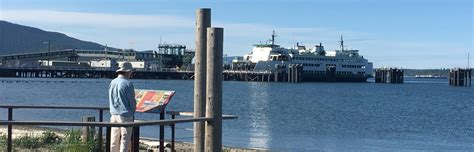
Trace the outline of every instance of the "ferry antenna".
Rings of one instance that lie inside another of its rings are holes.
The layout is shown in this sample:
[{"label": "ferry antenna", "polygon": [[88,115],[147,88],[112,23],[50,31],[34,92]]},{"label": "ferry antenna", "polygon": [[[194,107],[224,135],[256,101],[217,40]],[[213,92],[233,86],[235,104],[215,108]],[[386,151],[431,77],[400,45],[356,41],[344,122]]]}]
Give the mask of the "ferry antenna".
[{"label": "ferry antenna", "polygon": [[275,30],[273,30],[272,35],[271,42],[272,48],[275,44],[275,37],[277,37],[276,32],[275,34]]},{"label": "ferry antenna", "polygon": [[341,35],[341,40],[339,41],[340,43],[341,51],[344,51],[344,44],[343,35]]}]

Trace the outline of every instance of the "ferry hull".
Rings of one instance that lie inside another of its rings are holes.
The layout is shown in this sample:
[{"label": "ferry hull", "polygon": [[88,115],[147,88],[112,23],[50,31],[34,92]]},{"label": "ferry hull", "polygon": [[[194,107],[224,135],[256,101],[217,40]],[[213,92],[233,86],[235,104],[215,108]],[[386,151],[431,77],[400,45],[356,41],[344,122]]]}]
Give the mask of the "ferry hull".
[{"label": "ferry hull", "polygon": [[356,75],[350,76],[328,76],[324,74],[303,74],[302,77],[302,81],[305,82],[367,82],[368,77]]}]

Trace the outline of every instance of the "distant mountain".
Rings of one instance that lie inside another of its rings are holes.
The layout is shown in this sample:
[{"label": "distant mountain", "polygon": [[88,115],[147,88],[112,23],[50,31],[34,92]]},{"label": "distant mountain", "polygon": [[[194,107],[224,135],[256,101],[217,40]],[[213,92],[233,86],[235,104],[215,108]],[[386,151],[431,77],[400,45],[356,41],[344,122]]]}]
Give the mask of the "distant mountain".
[{"label": "distant mountain", "polygon": [[51,50],[74,49],[95,49],[100,50],[104,49],[102,45],[96,43],[85,41],[70,37],[62,33],[45,31],[40,29],[21,25],[8,22],[0,20],[0,55],[25,53],[38,52],[48,51],[48,45],[43,42],[51,41]]}]

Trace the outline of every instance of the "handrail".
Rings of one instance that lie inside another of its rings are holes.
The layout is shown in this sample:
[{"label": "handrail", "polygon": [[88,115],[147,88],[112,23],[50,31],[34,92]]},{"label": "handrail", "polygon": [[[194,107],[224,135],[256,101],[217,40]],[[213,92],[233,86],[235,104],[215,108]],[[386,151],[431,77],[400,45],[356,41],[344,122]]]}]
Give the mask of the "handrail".
[{"label": "handrail", "polygon": [[[209,117],[198,117],[196,118],[184,118],[180,119],[162,120],[151,121],[131,122],[118,123],[102,122],[89,122],[67,121],[0,121],[0,125],[34,125],[55,126],[82,126],[105,127],[138,127],[145,126],[164,125],[168,125],[180,123],[195,122],[211,121],[213,119]],[[230,119],[237,119],[237,116],[222,116],[223,120]]]},{"label": "handrail", "polygon": [[[102,135],[102,127],[107,128],[106,137],[106,147],[105,151],[108,152],[110,151],[110,137],[112,127],[133,127],[133,134],[139,134],[140,126],[160,126],[160,145],[162,145],[164,141],[164,126],[171,126],[171,132],[172,140],[171,149],[174,150],[175,134],[175,124],[179,123],[198,122],[211,122],[215,118],[205,117],[193,117],[189,118],[175,119],[176,116],[193,116],[193,112],[170,111],[166,113],[163,110],[160,114],[160,120],[148,121],[131,122],[117,123],[103,122],[103,110],[109,110],[109,107],[83,106],[74,106],[52,105],[10,105],[0,104],[0,108],[8,109],[8,120],[0,120],[0,126],[6,125],[8,126],[7,135],[7,151],[12,151],[12,126],[17,125],[23,125],[30,126],[28,125],[49,126],[76,126],[99,127],[98,134]],[[65,121],[17,121],[13,120],[13,109],[68,109],[91,110],[95,110],[99,111],[99,122]],[[134,151],[138,151],[138,136],[134,136],[132,140],[133,142],[132,147]],[[231,119],[237,119],[238,117],[234,115],[222,115],[222,120]],[[170,114],[172,119],[164,120],[164,114]],[[102,145],[103,141],[102,136],[99,136],[99,145]],[[164,151],[164,147],[160,147],[160,151]],[[102,151],[102,146],[100,146],[98,151]]]},{"label": "handrail", "polygon": [[[181,111],[167,111],[166,114],[178,116],[192,116],[190,117],[194,116],[194,113],[193,112]],[[224,120],[227,119],[238,119],[238,116],[234,115],[222,115],[222,117]]]},{"label": "handrail", "polygon": [[0,108],[5,108],[22,109],[76,109],[93,110],[109,110],[109,107],[105,107],[89,106],[67,106],[49,105],[46,106],[42,105],[4,105],[0,104]]}]

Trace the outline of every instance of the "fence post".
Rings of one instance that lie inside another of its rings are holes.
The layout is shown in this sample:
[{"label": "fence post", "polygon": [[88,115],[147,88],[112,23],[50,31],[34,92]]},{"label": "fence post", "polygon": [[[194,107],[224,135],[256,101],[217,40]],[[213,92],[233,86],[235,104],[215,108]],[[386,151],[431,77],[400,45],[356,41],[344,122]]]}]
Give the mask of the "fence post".
[{"label": "fence post", "polygon": [[[160,136],[159,134],[160,142],[159,140],[160,145],[159,150],[160,152],[164,152],[164,135],[165,137],[164,132],[164,125],[160,125],[159,129],[161,130],[159,130]],[[164,120],[165,118],[165,109],[163,108],[160,113],[160,120]]]},{"label": "fence post", "polygon": [[[175,150],[175,125],[177,125],[173,123],[171,126],[171,152],[174,152]],[[172,118],[170,119],[175,119],[176,116],[173,114],[171,116]]]},{"label": "fence post", "polygon": [[[7,152],[12,152],[12,125],[8,125],[7,138]],[[13,119],[12,120],[13,116],[13,110],[12,108],[8,108],[8,121],[12,121]]]},{"label": "fence post", "polygon": [[[91,128],[94,128],[90,126],[85,126],[83,127],[82,128],[82,138],[83,142],[87,142],[89,140],[94,138],[95,131]],[[93,117],[83,116],[82,119],[83,122],[95,122],[95,117]]]},{"label": "fence post", "polygon": [[110,152],[111,138],[111,127],[106,127],[106,143],[105,152]]},{"label": "fence post", "polygon": [[[103,151],[103,135],[102,130],[103,132],[102,128],[103,129],[102,127],[97,128],[99,129],[98,132],[98,141],[99,149],[97,150],[102,151]],[[99,122],[103,122],[103,109],[100,109],[99,112]]]},{"label": "fence post", "polygon": [[222,75],[223,53],[223,28],[208,28],[207,33],[208,42],[207,43],[207,81],[206,88],[207,92],[206,109],[206,117],[211,117],[213,120],[206,122],[205,139],[205,151],[214,152],[221,152],[222,146]]},{"label": "fence post", "polygon": [[[194,84],[194,117],[201,117],[205,116],[206,105],[205,100],[206,102],[206,60],[207,28],[211,26],[211,10],[207,8],[203,8],[196,11],[196,44],[195,61]],[[205,132],[204,122],[194,122],[194,152],[204,152],[204,130]]]},{"label": "fence post", "polygon": [[134,127],[132,129],[133,134],[132,132],[132,145],[131,150],[134,152],[138,152],[139,150],[139,141],[140,127],[138,126]]}]

